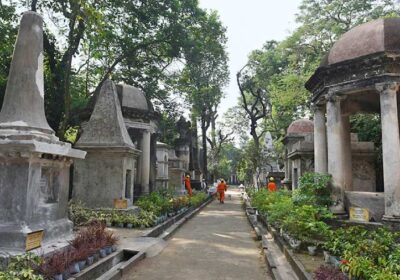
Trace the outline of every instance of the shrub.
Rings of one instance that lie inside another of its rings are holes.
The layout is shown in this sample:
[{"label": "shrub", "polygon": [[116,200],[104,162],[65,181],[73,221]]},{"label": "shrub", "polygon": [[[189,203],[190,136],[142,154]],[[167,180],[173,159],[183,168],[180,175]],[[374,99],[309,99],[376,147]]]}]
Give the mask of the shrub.
[{"label": "shrub", "polygon": [[332,203],[330,196],[330,191],[328,187],[329,182],[331,178],[329,175],[322,174],[316,173],[305,173],[299,180],[299,186],[293,193],[293,202],[297,205],[307,205],[326,206],[330,206]]},{"label": "shrub", "polygon": [[330,233],[327,240],[324,245],[324,248],[331,253],[336,256],[343,256],[346,251],[354,250],[355,247],[358,246],[358,242],[362,240],[367,237],[368,232],[363,227],[359,226],[353,226],[346,228],[340,228]]},{"label": "shrub", "polygon": [[194,195],[190,198],[190,204],[194,206],[197,206],[201,204],[207,197],[208,196],[204,193],[198,193]]},{"label": "shrub", "polygon": [[283,201],[286,202],[291,199],[291,193],[287,191],[281,190],[283,191],[271,192],[266,189],[263,189],[253,195],[252,200],[252,205],[257,208],[260,213],[265,214],[271,214],[271,213],[276,211],[274,207],[270,206],[275,203],[279,203]]},{"label": "shrub", "polygon": [[11,258],[8,266],[5,272],[0,271],[0,279],[11,280],[17,279],[20,280],[44,280],[43,276],[39,274],[38,269],[41,265],[43,261],[40,257],[30,253],[24,255],[18,256]]},{"label": "shrub", "polygon": [[318,243],[324,241],[329,233],[330,227],[324,222],[322,220],[327,218],[331,218],[332,214],[326,208],[311,206],[313,205],[303,205],[301,206],[294,206],[287,216],[283,218],[283,228],[288,231],[291,236],[299,240],[311,243]]},{"label": "shrub", "polygon": [[41,274],[48,278],[52,278],[55,275],[63,273],[67,268],[68,263],[66,259],[65,254],[62,250],[61,252],[56,252],[50,256],[44,258],[43,263],[40,265],[39,270]]}]

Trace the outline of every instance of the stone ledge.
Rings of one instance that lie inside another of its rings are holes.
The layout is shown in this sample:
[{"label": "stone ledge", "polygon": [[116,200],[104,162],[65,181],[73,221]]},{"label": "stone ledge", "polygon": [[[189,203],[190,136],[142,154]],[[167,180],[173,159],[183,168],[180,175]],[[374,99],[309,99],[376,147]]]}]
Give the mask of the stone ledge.
[{"label": "stone ledge", "polygon": [[197,208],[191,207],[187,210],[184,212],[177,215],[158,225],[141,236],[144,237],[160,237],[163,233],[166,230],[183,219],[185,220],[189,219],[193,216],[199,211],[207,205],[214,199],[210,196],[199,206]]},{"label": "stone ledge", "polygon": [[[262,231],[263,224],[267,230],[272,236],[276,245],[277,245],[281,251],[285,256],[292,269],[298,278],[302,280],[313,280],[312,275],[306,271],[303,265],[288,247],[285,242],[280,236],[277,230],[270,226],[266,221],[263,216],[259,215],[251,215],[246,211],[246,215],[251,225],[257,233],[256,227],[261,233],[262,237],[262,245],[265,258],[268,268],[271,273],[273,278],[278,280],[283,279],[279,273],[274,257],[268,250],[267,242],[262,234],[263,230]],[[244,205],[246,210],[252,208],[249,201],[245,199]],[[255,218],[251,216],[256,216]],[[253,222],[255,219],[255,223]]]}]

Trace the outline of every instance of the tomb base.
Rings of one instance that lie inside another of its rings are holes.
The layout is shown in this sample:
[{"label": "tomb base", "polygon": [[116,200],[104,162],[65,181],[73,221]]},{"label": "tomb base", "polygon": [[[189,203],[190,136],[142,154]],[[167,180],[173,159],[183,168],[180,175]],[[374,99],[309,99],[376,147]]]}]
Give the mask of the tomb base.
[{"label": "tomb base", "polygon": [[73,226],[72,222],[67,219],[61,219],[57,220],[34,224],[18,223],[9,223],[0,225],[0,255],[9,256],[21,254],[27,251],[27,237],[29,233],[43,230],[44,232],[40,248],[49,247],[50,243],[54,246],[55,243],[59,243],[61,241],[71,240],[73,236],[72,232]]},{"label": "tomb base", "polygon": [[12,255],[25,252],[26,248],[26,238],[28,233],[43,230],[43,244],[67,238],[72,235],[73,224],[67,217],[68,207],[69,173],[71,162],[71,154],[83,157],[86,153],[71,148],[69,144],[47,143],[25,140],[15,141],[0,139],[0,252]]},{"label": "tomb base", "polygon": [[382,222],[391,229],[395,231],[400,231],[400,216],[394,216],[384,215],[382,219]]}]

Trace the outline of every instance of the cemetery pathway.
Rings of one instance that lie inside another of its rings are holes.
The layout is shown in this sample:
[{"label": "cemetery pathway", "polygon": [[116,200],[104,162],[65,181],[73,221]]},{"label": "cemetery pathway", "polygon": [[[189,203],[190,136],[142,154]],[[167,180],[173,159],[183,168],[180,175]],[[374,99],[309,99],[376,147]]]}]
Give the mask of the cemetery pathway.
[{"label": "cemetery pathway", "polygon": [[242,209],[239,192],[233,189],[227,192],[226,204],[221,204],[216,200],[211,203],[198,214],[181,227],[174,235],[164,250],[157,256],[144,259],[135,266],[124,280],[158,280],[162,279],[187,280],[210,280],[247,279],[258,280],[272,279],[269,274],[258,243],[254,239],[254,234]]}]

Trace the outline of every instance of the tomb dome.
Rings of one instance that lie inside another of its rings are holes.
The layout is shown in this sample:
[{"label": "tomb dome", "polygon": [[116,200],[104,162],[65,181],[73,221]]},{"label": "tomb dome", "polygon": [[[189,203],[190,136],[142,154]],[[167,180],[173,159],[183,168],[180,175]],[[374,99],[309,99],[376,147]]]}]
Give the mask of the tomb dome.
[{"label": "tomb dome", "polygon": [[287,130],[287,134],[296,134],[313,133],[314,131],[314,125],[313,121],[306,119],[300,119],[292,122],[289,126]]},{"label": "tomb dome", "polygon": [[128,108],[132,110],[143,111],[154,111],[154,110],[151,104],[147,99],[143,91],[136,87],[130,85],[122,84],[118,84],[117,87],[118,92],[121,103],[121,106],[124,107]]},{"label": "tomb dome", "polygon": [[379,19],[356,26],[341,36],[321,62],[321,66],[327,66],[365,56],[386,52],[400,52],[400,17]]}]

